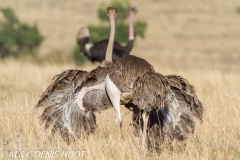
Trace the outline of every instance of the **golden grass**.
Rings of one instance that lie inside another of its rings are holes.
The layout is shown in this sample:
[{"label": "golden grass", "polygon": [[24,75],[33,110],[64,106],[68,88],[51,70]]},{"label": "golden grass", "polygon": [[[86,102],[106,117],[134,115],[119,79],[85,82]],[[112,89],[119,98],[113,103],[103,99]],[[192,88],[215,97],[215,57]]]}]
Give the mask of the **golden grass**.
[{"label": "golden grass", "polygon": [[[0,123],[1,133],[0,131],[1,142],[0,140],[1,151],[10,151],[15,150],[22,151],[37,151],[41,150],[50,151],[70,151],[87,150],[84,158],[89,159],[175,159],[240,159],[240,129],[239,108],[240,100],[239,96],[240,80],[239,69],[237,72],[234,68],[239,68],[240,64],[234,63],[227,65],[219,63],[212,63],[214,58],[208,56],[212,61],[204,61],[204,55],[198,55],[200,62],[196,63],[196,66],[194,61],[183,63],[179,57],[173,65],[171,61],[172,56],[167,56],[162,59],[158,57],[158,65],[153,59],[149,59],[153,64],[156,70],[165,74],[179,74],[183,76],[191,82],[196,87],[197,93],[205,108],[203,123],[202,125],[198,124],[194,134],[189,137],[184,151],[180,150],[176,147],[172,150],[168,148],[164,148],[162,152],[146,152],[141,147],[140,138],[134,137],[132,127],[128,125],[131,121],[131,113],[122,107],[123,123],[121,147],[117,149],[116,144],[117,131],[115,125],[115,116],[114,111],[110,109],[100,114],[97,114],[97,121],[98,127],[95,134],[90,136],[86,139],[68,145],[57,136],[54,141],[50,141],[49,137],[50,133],[44,131],[38,120],[41,110],[34,111],[33,108],[40,95],[50,83],[53,76],[67,69],[76,68],[76,66],[70,64],[58,65],[52,64],[38,65],[31,62],[22,62],[11,60],[1,61],[0,66]],[[96,66],[94,66],[88,64],[79,69],[90,70]],[[188,58],[194,60],[194,56],[189,55]],[[57,159],[64,159],[64,157],[57,157]],[[202,67],[197,64],[204,64]]]},{"label": "golden grass", "polygon": [[[57,136],[54,141],[50,141],[49,132],[44,131],[38,120],[41,110],[34,111],[33,108],[40,95],[50,83],[53,76],[65,70],[78,67],[67,63],[62,65],[50,64],[37,64],[33,62],[12,60],[0,61],[0,156],[2,151],[37,151],[41,150],[50,151],[70,151],[87,150],[84,159],[184,159],[240,159],[240,82],[240,47],[239,43],[240,39],[240,16],[236,12],[236,7],[240,5],[240,0],[212,0],[206,1],[198,0],[190,2],[186,0],[152,1],[147,2],[134,0],[130,3],[137,5],[139,11],[136,18],[148,19],[148,27],[145,40],[138,39],[132,53],[148,60],[157,71],[165,75],[170,74],[180,74],[196,87],[197,93],[205,108],[203,124],[198,124],[193,135],[188,137],[185,150],[179,150],[176,145],[172,151],[169,147],[163,148],[162,152],[147,152],[142,149],[138,138],[134,137],[132,127],[128,126],[131,121],[131,113],[122,107],[123,123],[121,147],[117,149],[115,140],[117,134],[115,123],[115,115],[112,108],[96,116],[98,127],[95,133],[86,139],[68,145]],[[75,36],[79,28],[83,25],[98,23],[95,11],[103,1],[89,0],[78,1],[74,0],[65,1],[53,0],[25,0],[21,1],[15,0],[1,0],[1,5],[14,8],[20,19],[32,24],[36,22],[46,38],[41,48],[41,54],[56,52],[63,54],[70,54],[75,44]],[[90,63],[78,69],[90,70],[98,64],[91,65]],[[23,159],[34,159],[34,155],[29,156]],[[62,156],[55,159],[67,159]]]}]

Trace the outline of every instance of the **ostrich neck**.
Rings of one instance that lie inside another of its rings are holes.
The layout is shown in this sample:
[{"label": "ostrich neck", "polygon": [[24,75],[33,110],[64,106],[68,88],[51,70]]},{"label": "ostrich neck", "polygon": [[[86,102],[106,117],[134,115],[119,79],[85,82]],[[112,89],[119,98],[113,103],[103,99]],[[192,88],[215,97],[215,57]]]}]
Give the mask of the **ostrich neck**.
[{"label": "ostrich neck", "polygon": [[133,21],[134,11],[132,10],[130,11],[129,22],[129,40],[133,40],[134,38],[134,32]]},{"label": "ostrich neck", "polygon": [[105,60],[107,62],[112,62],[112,53],[114,40],[115,32],[115,19],[114,15],[111,15],[109,16],[110,20],[110,24],[111,26],[110,31],[111,29],[109,41],[107,48]]}]

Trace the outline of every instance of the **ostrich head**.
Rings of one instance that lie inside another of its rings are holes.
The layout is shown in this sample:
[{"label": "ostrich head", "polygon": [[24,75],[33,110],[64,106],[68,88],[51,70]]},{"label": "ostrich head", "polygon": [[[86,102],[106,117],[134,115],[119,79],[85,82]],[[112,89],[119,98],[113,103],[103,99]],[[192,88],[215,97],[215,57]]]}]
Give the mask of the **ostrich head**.
[{"label": "ostrich head", "polygon": [[109,17],[114,16],[115,19],[117,15],[117,8],[115,7],[108,7],[107,10],[108,11],[108,15]]},{"label": "ostrich head", "polygon": [[89,31],[87,27],[81,27],[77,34],[76,40],[77,42],[80,46],[81,50],[80,49],[81,54],[87,53],[86,52],[84,49],[84,45],[88,43],[89,42],[89,38],[90,36]]},{"label": "ostrich head", "polygon": [[77,38],[76,36],[77,41],[77,43],[79,39],[88,38],[90,36],[89,31],[87,27],[81,27],[77,34]]},{"label": "ostrich head", "polygon": [[131,11],[135,11],[136,7],[135,6],[131,6],[130,9]]}]

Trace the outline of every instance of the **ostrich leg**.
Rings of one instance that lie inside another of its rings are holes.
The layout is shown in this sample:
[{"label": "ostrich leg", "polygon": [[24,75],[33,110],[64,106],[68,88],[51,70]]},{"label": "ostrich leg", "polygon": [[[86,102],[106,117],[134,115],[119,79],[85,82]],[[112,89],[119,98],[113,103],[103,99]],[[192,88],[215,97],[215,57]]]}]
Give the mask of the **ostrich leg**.
[{"label": "ostrich leg", "polygon": [[147,145],[147,126],[149,118],[149,112],[145,110],[144,111],[142,114],[143,122],[143,134],[142,141],[143,147],[146,143]]},{"label": "ostrich leg", "polygon": [[111,80],[109,77],[109,75],[107,75],[105,80],[106,90],[110,100],[115,110],[116,114],[116,124],[118,128],[118,136],[117,140],[118,139],[117,143],[118,145],[120,144],[121,136],[121,130],[122,122],[120,110],[120,100],[121,92],[117,87]]},{"label": "ostrich leg", "polygon": [[112,104],[116,112],[116,125],[120,126],[120,128],[122,124],[121,120],[122,121],[121,117],[120,108],[120,100],[121,92],[117,87],[111,80],[109,77],[109,75],[107,75],[105,80],[106,90]]}]

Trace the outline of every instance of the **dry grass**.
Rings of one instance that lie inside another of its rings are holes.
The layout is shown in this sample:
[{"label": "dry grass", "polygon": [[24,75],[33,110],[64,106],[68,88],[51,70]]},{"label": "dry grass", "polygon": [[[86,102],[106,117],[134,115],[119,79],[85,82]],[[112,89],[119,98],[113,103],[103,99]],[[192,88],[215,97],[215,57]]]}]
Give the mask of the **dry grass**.
[{"label": "dry grass", "polygon": [[[129,124],[131,121],[131,114],[122,107],[124,118],[121,143],[121,148],[116,150],[116,138],[115,115],[112,109],[97,115],[98,117],[97,122],[99,126],[95,134],[84,140],[68,145],[60,139],[56,139],[52,142],[48,139],[49,133],[45,133],[38,120],[41,110],[34,111],[33,107],[38,100],[39,96],[51,81],[51,77],[67,69],[76,68],[75,66],[69,64],[61,65],[48,64],[39,66],[30,62],[23,63],[13,60],[9,60],[0,63],[0,120],[1,136],[0,146],[2,146],[1,150],[25,150],[23,151],[35,150],[66,151],[87,150],[86,159],[156,159],[154,158],[173,159],[236,159],[240,158],[240,131],[239,108],[240,100],[239,96],[240,80],[239,72],[235,71],[230,67],[227,70],[223,65],[219,64],[205,63],[205,67],[191,67],[195,64],[181,64],[180,60],[173,66],[165,62],[165,60],[160,60],[159,64],[154,67],[165,74],[171,74],[176,73],[182,75],[195,85],[200,99],[205,107],[204,122],[202,125],[198,125],[194,135],[190,136],[187,142],[185,151],[179,151],[179,149],[170,150],[169,148],[165,148],[159,156],[159,152],[147,153],[143,151],[139,142],[140,139],[133,136],[133,131]],[[86,65],[80,69],[89,70],[94,66]],[[237,63],[236,68],[240,67]],[[189,58],[194,58],[189,55]]]},{"label": "dry grass", "polygon": [[[38,150],[59,151],[69,151],[86,150],[85,159],[209,159],[240,159],[240,97],[240,62],[240,28],[240,15],[236,15],[236,7],[240,5],[238,0],[226,1],[222,0],[200,1],[173,0],[169,1],[149,1],[147,5],[145,1],[130,1],[138,5],[139,11],[138,18],[142,17],[147,19],[149,24],[146,40],[138,40],[132,53],[148,60],[158,72],[165,74],[180,74],[195,86],[199,97],[205,107],[204,123],[197,126],[195,132],[187,141],[185,151],[180,150],[176,147],[172,150],[167,147],[160,152],[147,152],[142,149],[138,138],[134,137],[132,129],[129,125],[131,114],[122,107],[123,117],[123,125],[121,147],[117,149],[115,141],[116,137],[115,115],[112,109],[97,115],[98,128],[95,134],[75,143],[68,145],[58,137],[53,141],[49,141],[49,134],[44,131],[38,120],[41,110],[34,111],[33,107],[41,94],[50,83],[53,76],[67,69],[76,68],[76,66],[69,64],[60,65],[52,64],[39,65],[32,62],[11,60],[0,61],[0,155],[3,150],[34,151]],[[29,0],[18,1],[14,0],[0,0],[6,6],[11,6],[15,8],[21,19],[33,23],[37,21],[40,28],[47,38],[42,47],[41,53],[45,54],[57,50],[63,53],[70,53],[71,49],[75,44],[74,37],[81,24],[93,23],[97,16],[90,10],[95,10],[102,1],[86,0],[81,1],[72,0],[67,2],[54,0],[37,0],[33,2]],[[78,69],[90,70],[97,65],[88,64]],[[67,159],[62,156],[57,159]],[[33,155],[28,159],[34,159]]]}]

